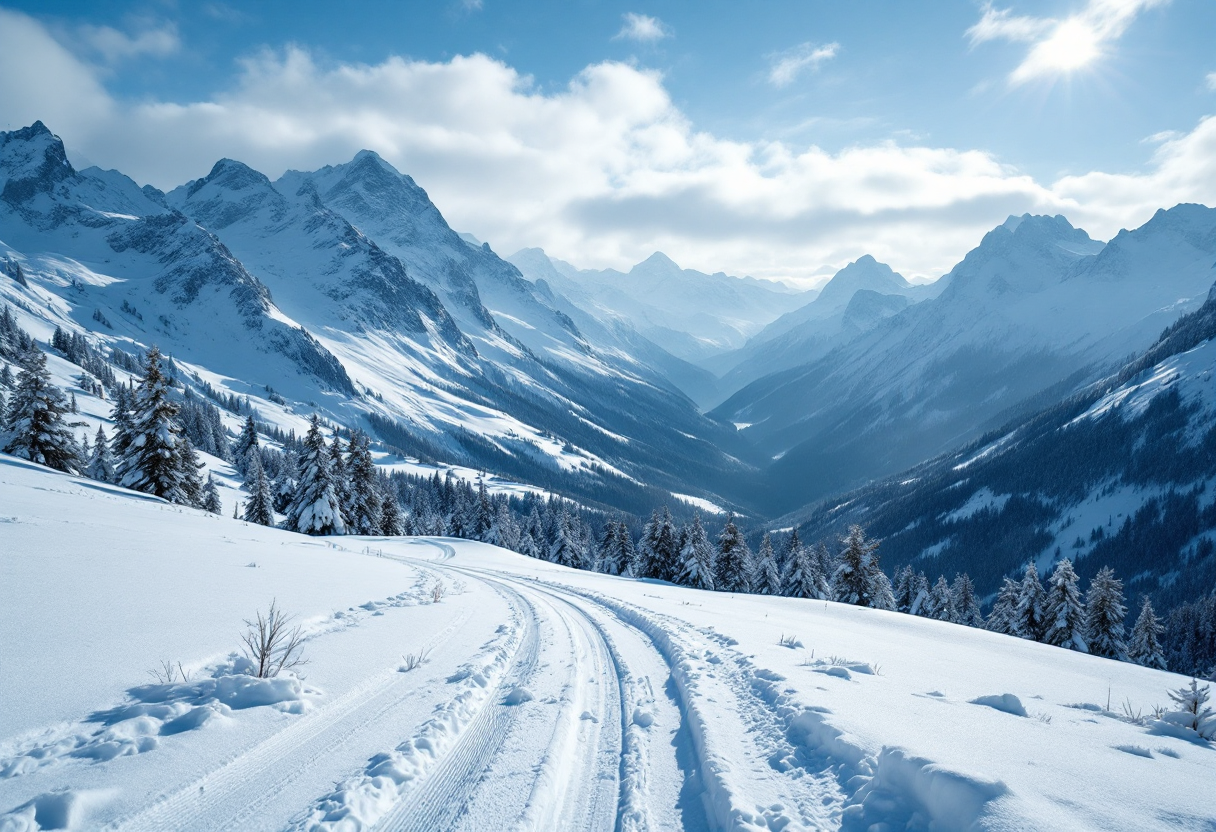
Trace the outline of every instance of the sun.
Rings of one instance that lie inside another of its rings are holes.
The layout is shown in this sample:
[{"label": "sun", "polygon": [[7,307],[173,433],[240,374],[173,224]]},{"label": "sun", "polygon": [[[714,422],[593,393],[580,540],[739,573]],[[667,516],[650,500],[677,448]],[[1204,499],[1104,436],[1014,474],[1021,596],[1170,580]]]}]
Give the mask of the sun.
[{"label": "sun", "polygon": [[1063,22],[1049,38],[1038,45],[1034,51],[1045,69],[1052,69],[1065,72],[1073,71],[1086,66],[1098,58],[1100,54],[1098,37],[1092,27],[1079,20],[1069,20]]}]

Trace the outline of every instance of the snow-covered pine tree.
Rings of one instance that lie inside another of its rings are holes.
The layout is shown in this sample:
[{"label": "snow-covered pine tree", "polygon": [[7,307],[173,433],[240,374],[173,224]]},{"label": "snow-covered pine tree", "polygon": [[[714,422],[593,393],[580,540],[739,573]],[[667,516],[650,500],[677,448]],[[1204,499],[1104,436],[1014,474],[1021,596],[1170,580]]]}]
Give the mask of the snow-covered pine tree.
[{"label": "snow-covered pine tree", "polygon": [[616,542],[618,549],[617,560],[621,565],[621,575],[632,575],[632,569],[637,560],[637,554],[631,531],[625,521],[621,519],[618,523]]},{"label": "snow-covered pine tree", "polygon": [[695,513],[692,524],[686,530],[680,556],[679,572],[677,576],[678,583],[694,588],[706,590],[714,590],[714,550],[701,523],[699,513]]},{"label": "snow-covered pine tree", "polygon": [[208,512],[219,515],[223,513],[222,503],[213,476],[209,474],[203,488],[203,503],[202,508]]},{"label": "snow-covered pine tree", "polygon": [[381,484],[379,503],[379,527],[376,533],[383,536],[398,536],[405,533],[405,525],[399,501],[391,482],[387,480]]},{"label": "snow-covered pine tree", "polygon": [[521,536],[520,547],[519,552],[526,556],[534,558],[540,558],[540,549],[533,535],[529,531],[524,531]]},{"label": "snow-covered pine tree", "polygon": [[895,597],[897,611],[905,613],[911,613],[913,606],[916,602],[919,590],[919,585],[916,574],[910,565],[905,565],[896,572],[893,592]]},{"label": "snow-covered pine tree", "polygon": [[299,475],[298,456],[294,449],[289,449],[284,455],[282,464],[277,475],[272,483],[272,492],[274,496],[275,510],[280,513],[285,513],[292,502],[296,487],[296,481]]},{"label": "snow-covered pine tree", "polygon": [[890,610],[895,609],[895,600],[889,579],[882,571],[876,553],[880,542],[867,540],[863,528],[853,524],[843,542],[844,546],[838,559],[839,564],[833,577],[832,586],[835,600],[845,603]]},{"label": "snow-covered pine tree", "polygon": [[169,383],[161,368],[161,355],[158,348],[153,345],[144,358],[144,375],[133,397],[130,427],[130,439],[125,454],[119,461],[119,479],[123,486],[155,495],[174,503],[191,504],[189,474],[197,475],[197,470],[186,470],[194,461],[182,459],[181,427],[177,422],[178,407],[169,397]]},{"label": "snow-covered pine tree", "polygon": [[1154,611],[1149,598],[1145,597],[1137,620],[1133,628],[1128,649],[1128,657],[1132,662],[1147,667],[1163,670],[1167,670],[1167,664],[1159,637],[1166,631]]},{"label": "snow-covered pine tree", "polygon": [[937,620],[953,622],[956,616],[953,604],[953,599],[950,587],[944,576],[940,576],[929,591],[928,597],[924,605],[923,616]]},{"label": "snow-covered pine tree", "polygon": [[1208,704],[1210,697],[1210,685],[1200,685],[1197,679],[1193,678],[1189,684],[1173,691],[1168,691],[1169,698],[1178,706],[1174,711],[1168,712],[1163,717],[1164,721],[1188,731],[1193,731],[1202,739],[1206,740],[1216,738],[1216,714]]},{"label": "snow-covered pine tree", "polygon": [[182,481],[181,489],[185,499],[185,504],[196,507],[201,508],[203,501],[203,481],[200,473],[203,466],[189,437],[183,434],[178,437],[178,455],[180,460]]},{"label": "snow-covered pine tree", "polygon": [[750,579],[752,571],[752,555],[744,537],[737,527],[731,513],[719,537],[714,579],[715,588],[720,591],[746,593],[751,591]]},{"label": "snow-covered pine tree", "polygon": [[244,475],[250,453],[257,451],[260,447],[257,431],[253,415],[248,414],[242,431],[233,445],[232,450],[235,466]]},{"label": "snow-covered pine tree", "polygon": [[338,499],[346,534],[353,533],[351,522],[353,513],[350,498],[350,483],[341,438],[336,429],[328,450],[333,491]]},{"label": "snow-covered pine tree", "polygon": [[128,453],[133,435],[133,425],[131,412],[133,403],[133,394],[126,384],[119,384],[115,389],[111,411],[111,415],[114,423],[111,439],[111,452],[115,462],[116,474],[121,470],[121,463]]},{"label": "snow-covered pine tree", "polygon": [[654,553],[658,572],[653,577],[666,581],[673,582],[677,579],[679,566],[680,547],[679,540],[679,532],[668,507],[665,504],[659,516],[660,523],[657,533]]},{"label": "snow-covered pine tree", "polygon": [[250,453],[248,457],[246,480],[249,489],[250,495],[245,504],[243,520],[265,526],[273,526],[275,522],[273,511],[273,496],[270,489],[270,483],[266,477],[257,453]]},{"label": "snow-covered pine tree", "polygon": [[785,594],[785,580],[790,568],[792,557],[795,551],[802,546],[802,545],[796,526],[780,549],[778,555],[778,565],[782,581],[782,593]]},{"label": "snow-covered pine tree", "polygon": [[1050,578],[1044,605],[1044,641],[1049,644],[1082,652],[1089,652],[1084,636],[1085,612],[1078,586],[1078,578],[1070,560],[1066,558],[1058,562]]},{"label": "snow-covered pine tree", "polygon": [[338,497],[334,487],[330,451],[321,432],[319,417],[314,414],[311,420],[309,430],[305,437],[303,451],[300,463],[301,472],[295,499],[289,507],[285,526],[290,530],[313,535],[345,534],[345,526]]},{"label": "snow-covered pine tree", "polygon": [[761,545],[757,553],[754,571],[752,577],[752,591],[760,595],[781,595],[781,578],[778,568],[770,534],[766,532],[762,538]]},{"label": "snow-covered pine tree", "polygon": [[487,542],[492,542],[490,538],[495,518],[495,513],[486,489],[484,478],[480,478],[478,482],[476,502],[473,507],[471,525],[469,532],[472,539]]},{"label": "snow-covered pine tree", "polygon": [[597,558],[599,571],[605,574],[618,575],[622,573],[624,566],[618,559],[619,554],[616,543],[617,519],[607,519],[603,525],[598,543]]},{"label": "snow-covered pine tree", "polygon": [[362,430],[355,430],[350,437],[346,469],[348,476],[348,496],[347,511],[348,533],[366,535],[377,534],[380,526],[380,492],[376,469],[370,449],[370,439]]},{"label": "snow-covered pine tree", "polygon": [[793,540],[796,544],[792,549],[787,546],[786,567],[782,582],[782,594],[788,597],[822,600],[826,600],[831,596],[825,575],[821,572],[815,552],[802,545],[794,536]]},{"label": "snow-covered pine tree", "polygon": [[816,545],[813,552],[818,572],[821,577],[827,593],[822,600],[830,600],[832,591],[831,586],[838,564],[837,558],[832,555],[824,541],[819,541]]},{"label": "snow-covered pine tree", "polygon": [[84,474],[92,479],[102,482],[111,483],[115,481],[116,475],[114,460],[110,450],[110,444],[101,425],[99,425],[95,438],[91,457],[90,457]]},{"label": "snow-covered pine tree", "polygon": [[985,622],[975,590],[973,582],[966,573],[957,574],[951,589],[956,623],[979,628],[983,628]]},{"label": "snow-covered pine tree", "polygon": [[79,473],[82,462],[78,445],[63,416],[68,412],[68,405],[62,391],[52,383],[44,354],[35,346],[26,352],[7,411],[5,432],[0,438],[0,449],[14,456],[69,473]]},{"label": "snow-covered pine tree", "polygon": [[986,629],[1008,635],[1018,635],[1016,630],[1017,612],[1020,595],[1020,588],[1018,583],[1009,577],[1005,577],[1000,591],[987,620]]},{"label": "snow-covered pine tree", "polygon": [[1033,561],[1029,561],[1019,588],[1018,600],[1012,622],[1013,634],[1026,639],[1041,641],[1044,635],[1044,606],[1045,598],[1043,588]]},{"label": "snow-covered pine tree", "polygon": [[563,506],[557,517],[554,532],[554,540],[550,547],[548,559],[554,563],[573,568],[582,568],[584,564],[583,556],[573,520],[567,508]]},{"label": "snow-covered pine tree", "polygon": [[1111,567],[1104,567],[1092,578],[1086,597],[1083,631],[1090,653],[1096,655],[1123,661],[1127,660],[1127,647],[1125,639],[1125,626],[1126,610],[1122,582],[1116,578]]}]

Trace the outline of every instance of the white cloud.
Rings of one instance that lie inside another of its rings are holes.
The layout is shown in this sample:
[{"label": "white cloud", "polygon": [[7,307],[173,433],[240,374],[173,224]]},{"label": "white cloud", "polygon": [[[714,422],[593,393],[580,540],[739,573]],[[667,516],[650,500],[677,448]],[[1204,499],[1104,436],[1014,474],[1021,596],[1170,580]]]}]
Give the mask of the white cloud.
[{"label": "white cloud", "polygon": [[822,63],[835,57],[839,49],[839,43],[820,44],[804,43],[791,50],[781,53],[770,55],[770,63],[769,82],[778,87],[783,87],[793,82],[803,70],[809,69],[815,72]]},{"label": "white cloud", "polygon": [[613,39],[627,39],[645,43],[652,43],[672,35],[671,30],[664,22],[655,17],[630,12],[623,15],[623,26]]},{"label": "white cloud", "polygon": [[1216,91],[1216,72],[1212,72],[1207,75],[1205,80],[1207,85],[1208,89]]},{"label": "white cloud", "polygon": [[981,19],[964,33],[974,46],[992,40],[1030,43],[1030,48],[1026,56],[1009,76],[1010,83],[1017,85],[1043,77],[1050,78],[1089,66],[1108,53],[1115,42],[1122,37],[1137,15],[1146,10],[1166,4],[1170,0],[1089,0],[1080,12],[1065,18],[1042,18],[1014,15],[1011,9],[997,9],[990,2],[985,5]]},{"label": "white cloud", "polygon": [[9,130],[42,118],[75,152],[166,189],[203,174],[222,156],[240,159],[275,178],[287,168],[308,169],[348,160],[361,148],[372,148],[424,186],[453,226],[489,241],[501,253],[535,245],[582,266],[627,266],[661,249],[686,266],[766,277],[810,278],[868,252],[910,276],[942,274],[1006,215],[1025,211],[1063,213],[1099,237],[1142,223],[1159,207],[1185,201],[1216,202],[1216,120],[1206,120],[1187,135],[1161,138],[1142,174],[1091,173],[1042,184],[982,151],[937,147],[909,138],[832,152],[783,140],[730,141],[697,129],[673,102],[658,74],[613,61],[589,66],[558,91],[543,90],[508,65],[481,54],[438,63],[391,58],[379,64],[320,64],[302,48],[263,53],[244,62],[232,86],[202,100],[186,102],[126,101],[110,96],[93,69],[55,42],[37,21],[0,9],[0,126]]},{"label": "white cloud", "polygon": [[145,26],[132,34],[124,32],[109,26],[83,26],[78,29],[78,37],[107,63],[115,64],[128,59],[144,56],[163,57],[176,53],[181,46],[175,25],[170,23],[159,26]]}]

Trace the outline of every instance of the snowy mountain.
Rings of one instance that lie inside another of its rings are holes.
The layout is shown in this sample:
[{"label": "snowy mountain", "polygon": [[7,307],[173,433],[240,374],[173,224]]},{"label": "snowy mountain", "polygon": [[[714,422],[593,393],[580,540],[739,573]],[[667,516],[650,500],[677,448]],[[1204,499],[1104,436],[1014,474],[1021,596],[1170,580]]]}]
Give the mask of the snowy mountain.
[{"label": "snowy mountain", "polygon": [[683,269],[659,251],[629,271],[578,269],[568,263],[550,258],[538,249],[524,249],[509,258],[530,281],[545,280],[549,287],[601,321],[626,320],[641,334],[678,358],[697,364],[714,355],[743,345],[748,338],[782,314],[805,304],[815,294],[795,291],[776,283]]},{"label": "snowy mountain", "polygon": [[35,286],[24,291],[41,314],[81,328],[98,330],[119,344],[157,342],[170,351],[185,353],[217,372],[275,386],[289,394],[311,398],[319,389],[347,396],[356,393],[346,371],[333,355],[274,305],[269,290],[242,265],[216,237],[166,204],[158,190],[140,187],[120,174],[95,168],[77,173],[68,162],[61,142],[39,121],[29,128],[0,134],[0,237],[6,257],[23,263]]},{"label": "snowy mountain", "polygon": [[807,363],[854,339],[915,302],[937,296],[946,285],[943,279],[927,285],[912,285],[887,265],[866,254],[837,272],[813,301],[778,318],[752,337],[741,348],[706,360],[705,365],[720,375],[719,389],[727,396],[764,375]]},{"label": "snowy mountain", "polygon": [[1129,598],[1146,593],[1160,610],[1208,593],[1216,583],[1216,510],[1211,492],[1216,473],[1216,293],[1215,286],[1204,305],[1170,327],[1153,347],[1108,377],[1063,402],[1001,427],[968,445],[887,480],[826,502],[811,512],[798,515],[804,534],[823,537],[858,521],[883,538],[883,561],[893,566],[908,563],[936,575],[968,571],[982,593],[995,593],[1003,575],[1017,573],[1030,557],[1043,569],[1060,557],[1072,558],[1084,579],[1107,565],[1126,581]]},{"label": "snowy mountain", "polygon": [[775,460],[766,477],[773,489],[771,507],[784,510],[904,468],[971,439],[1009,419],[1018,407],[1026,411],[1062,398],[1082,384],[1100,377],[1125,356],[1146,348],[1165,326],[1202,303],[1213,280],[1212,262],[1216,254],[1216,209],[1182,204],[1102,245],[1060,217],[1021,217],[996,228],[947,275],[940,295],[908,307],[820,359],[753,381],[711,414],[744,426],[743,433]]},{"label": "snowy mountain", "polygon": [[487,248],[472,247],[451,230],[422,190],[370,152],[315,174],[290,173],[276,183],[238,162],[222,159],[207,176],[165,194],[138,186],[117,172],[73,171],[58,139],[40,125],[0,136],[0,169],[4,175],[0,230],[5,255],[20,266],[28,285],[0,284],[5,299],[47,327],[60,326],[136,352],[153,342],[222,388],[241,394],[286,396],[299,414],[319,410],[343,424],[358,425],[373,416],[394,428],[382,439],[419,455],[489,469],[547,487],[564,488],[581,499],[645,511],[659,498],[647,490],[655,484],[686,493],[691,479],[699,492],[727,486],[748,470],[745,449],[720,425],[704,418],[667,378],[622,348],[596,349],[545,294]]}]

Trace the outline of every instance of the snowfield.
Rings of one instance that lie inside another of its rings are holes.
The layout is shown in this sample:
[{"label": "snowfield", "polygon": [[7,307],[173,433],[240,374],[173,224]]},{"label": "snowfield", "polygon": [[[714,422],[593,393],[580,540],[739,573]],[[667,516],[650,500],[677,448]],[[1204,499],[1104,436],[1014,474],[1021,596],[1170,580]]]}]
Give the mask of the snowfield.
[{"label": "snowfield", "polygon": [[[0,456],[0,830],[69,829],[160,830],[525,830],[1212,830],[1216,821],[1216,747],[1159,733],[1151,713],[1185,678],[928,619],[822,602],[711,593],[566,569],[475,542],[416,538],[310,538],[206,514]],[[246,675],[238,649],[244,623],[274,599],[303,626],[307,665],[273,680]],[[182,673],[153,678],[163,662],[180,663]]]}]

